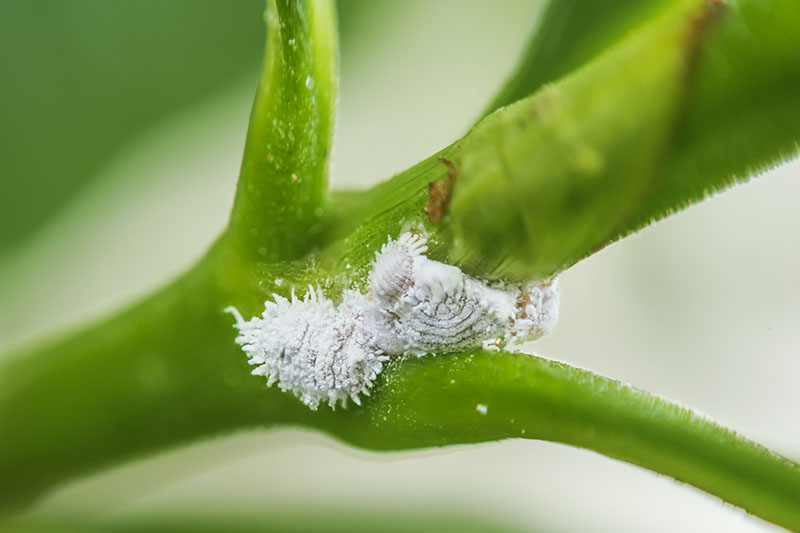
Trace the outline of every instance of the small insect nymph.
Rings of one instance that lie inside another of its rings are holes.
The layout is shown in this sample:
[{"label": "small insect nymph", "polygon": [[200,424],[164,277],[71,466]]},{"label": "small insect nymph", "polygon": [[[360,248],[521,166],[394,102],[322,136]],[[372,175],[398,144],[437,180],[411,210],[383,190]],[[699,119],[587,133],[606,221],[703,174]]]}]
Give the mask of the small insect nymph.
[{"label": "small insect nymph", "polygon": [[245,320],[235,308],[225,309],[234,315],[239,333],[236,340],[255,367],[253,374],[266,376],[268,386],[277,382],[282,391],[291,391],[314,410],[322,400],[333,406],[350,398],[358,405],[391,355],[445,353],[461,349],[498,346],[505,342],[518,343],[537,338],[551,331],[558,317],[558,291],[555,279],[522,287],[492,287],[465,274],[457,267],[428,259],[426,239],[419,235],[404,232],[396,241],[389,240],[381,249],[370,273],[368,294],[346,291],[338,307],[317,288],[310,287],[302,300],[293,294],[291,301],[274,294],[274,302],[266,302],[262,316]]}]

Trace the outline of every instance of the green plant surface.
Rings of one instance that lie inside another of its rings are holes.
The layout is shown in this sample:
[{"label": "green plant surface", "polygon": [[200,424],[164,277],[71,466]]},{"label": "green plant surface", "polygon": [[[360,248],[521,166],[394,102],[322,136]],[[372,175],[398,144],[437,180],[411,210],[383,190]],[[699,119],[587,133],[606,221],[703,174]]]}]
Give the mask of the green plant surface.
[{"label": "green plant surface", "polygon": [[305,9],[294,9],[289,5],[279,3],[270,5],[265,59],[261,78],[252,111],[238,187],[228,235],[234,241],[240,255],[254,254],[253,260],[272,261],[292,259],[302,256],[306,242],[304,238],[322,217],[324,200],[327,190],[328,156],[332,139],[338,69],[338,54],[334,6],[326,3],[311,4]]},{"label": "green plant surface", "polygon": [[[762,518],[790,528],[800,528],[800,466],[674,403],[595,374],[526,354],[474,352],[393,360],[361,408],[311,411],[294,398],[250,376],[225,307],[233,304],[247,316],[259,314],[270,295],[318,283],[334,298],[345,288],[362,289],[376,249],[410,225],[431,233],[431,257],[458,265],[481,278],[541,278],[558,272],[642,224],[696,200],[707,190],[732,181],[732,170],[759,169],[789,155],[800,134],[790,121],[762,122],[763,139],[723,164],[716,156],[741,146],[739,135],[717,135],[718,127],[736,122],[734,113],[753,126],[765,108],[793,113],[799,97],[789,88],[800,59],[787,30],[800,18],[800,7],[788,0],[761,10],[761,0],[740,1],[734,9],[685,0],[654,11],[633,32],[570,74],[488,117],[452,146],[368,191],[325,194],[336,84],[335,15],[330,2],[280,0],[269,3],[267,53],[251,119],[231,225],[199,264],[172,284],[123,313],[85,331],[17,353],[0,367],[0,506],[17,509],[60,482],[160,449],[242,428],[291,423],[318,428],[360,447],[391,450],[519,437],[568,443],[648,468],[701,488]],[[697,104],[717,92],[724,103],[758,94],[763,100],[724,112]],[[663,173],[679,161],[708,163],[710,172],[689,174],[678,183]],[[685,149],[678,133],[687,129],[702,143],[716,144],[711,154]],[[731,59],[750,43],[764,41],[742,64]],[[776,75],[756,88],[746,68]],[[443,186],[445,201],[431,197],[430,182]],[[444,212],[440,221],[430,221],[431,201]]]},{"label": "green plant surface", "polygon": [[[564,269],[611,242],[710,194],[796,155],[800,133],[798,80],[800,55],[795,29],[800,23],[800,14],[795,3],[755,1],[721,4],[682,14],[674,6],[667,10],[664,32],[676,32],[659,43],[657,22],[569,77],[483,120],[448,156],[458,165],[465,151],[448,226],[453,242],[464,241],[466,251],[456,250],[452,259],[479,275],[495,273],[525,278],[542,278]],[[671,56],[681,50],[683,58]]]},{"label": "green plant surface", "polygon": [[668,0],[607,0],[603,2],[583,2],[579,0],[562,0],[548,3],[529,42],[526,47],[514,72],[499,91],[485,111],[484,116],[500,108],[530,95],[544,86],[570,73],[625,36],[652,15],[654,11],[670,4]]}]

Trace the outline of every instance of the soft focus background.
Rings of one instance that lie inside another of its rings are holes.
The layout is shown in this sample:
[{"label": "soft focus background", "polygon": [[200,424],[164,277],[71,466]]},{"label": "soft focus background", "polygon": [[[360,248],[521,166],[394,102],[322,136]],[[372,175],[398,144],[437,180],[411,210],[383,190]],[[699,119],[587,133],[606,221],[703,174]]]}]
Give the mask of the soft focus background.
[{"label": "soft focus background", "polygon": [[[0,351],[95,320],[163,284],[193,263],[223,228],[230,208],[263,45],[262,0],[206,1],[0,0]],[[684,403],[796,460],[800,459],[800,294],[798,249],[800,166],[796,160],[617,243],[572,268],[562,276],[562,317],[554,334],[530,346],[532,351],[607,375]],[[358,452],[317,433],[286,429],[232,435],[127,464],[58,489],[28,513],[34,519],[70,517],[92,523],[175,515],[245,514],[266,525],[275,514],[345,511],[352,514],[387,514],[393,522],[405,516],[458,516],[510,529],[560,531],[771,531],[775,528],[671,479],[588,452],[549,443],[518,441],[390,454]],[[332,172],[333,186],[365,186],[396,173],[450,143],[469,127],[512,67],[542,5],[532,1],[416,0],[390,3],[341,2],[342,57],[340,103]]]}]

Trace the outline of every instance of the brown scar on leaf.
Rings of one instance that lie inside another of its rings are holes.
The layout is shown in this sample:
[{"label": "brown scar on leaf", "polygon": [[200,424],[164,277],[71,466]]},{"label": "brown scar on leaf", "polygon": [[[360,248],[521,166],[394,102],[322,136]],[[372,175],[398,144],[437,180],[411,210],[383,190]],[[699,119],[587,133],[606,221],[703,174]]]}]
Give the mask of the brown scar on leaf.
[{"label": "brown scar on leaf", "polygon": [[425,213],[431,222],[436,223],[440,222],[447,212],[452,196],[453,189],[458,175],[458,170],[454,164],[449,160],[443,157],[437,159],[447,167],[447,176],[441,180],[429,182],[428,187],[428,201],[424,208]]},{"label": "brown scar on leaf", "polygon": [[702,52],[704,42],[711,29],[722,16],[727,6],[722,0],[706,0],[705,5],[697,16],[692,19],[690,23],[686,44],[686,48],[688,64],[687,75],[690,78],[693,74],[699,61],[699,57]]}]

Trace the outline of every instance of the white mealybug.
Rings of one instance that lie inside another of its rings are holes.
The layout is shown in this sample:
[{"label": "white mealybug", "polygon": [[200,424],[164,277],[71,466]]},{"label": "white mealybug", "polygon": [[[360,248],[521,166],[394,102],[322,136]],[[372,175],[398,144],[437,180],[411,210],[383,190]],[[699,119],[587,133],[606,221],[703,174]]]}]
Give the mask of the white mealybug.
[{"label": "white mealybug", "polygon": [[405,232],[395,241],[389,240],[377,255],[369,279],[370,291],[366,294],[347,291],[338,307],[313,286],[301,301],[292,293],[291,301],[276,295],[273,302],[266,302],[263,315],[246,321],[234,307],[227,308],[235,317],[239,334],[236,340],[256,368],[253,374],[266,376],[268,386],[277,382],[282,391],[291,391],[314,410],[322,400],[333,406],[350,398],[360,405],[360,393],[365,395],[390,355],[440,353],[476,347],[500,347],[504,342],[518,343],[540,337],[553,329],[558,316],[558,288],[555,280],[519,287],[492,287],[467,275],[456,267],[428,259],[425,237]]},{"label": "white mealybug", "polygon": [[327,400],[331,406],[350,397],[359,404],[359,394],[365,393],[382,368],[383,362],[388,359],[377,347],[371,332],[353,298],[336,308],[331,300],[324,297],[320,290],[309,286],[309,291],[301,301],[293,292],[291,301],[274,294],[275,302],[266,302],[263,315],[246,321],[234,307],[226,309],[236,317],[236,326],[240,332],[236,340],[247,354],[250,365],[257,365],[252,374],[266,376],[268,387],[277,382],[282,391],[290,390],[312,409],[316,409],[320,401]]}]

